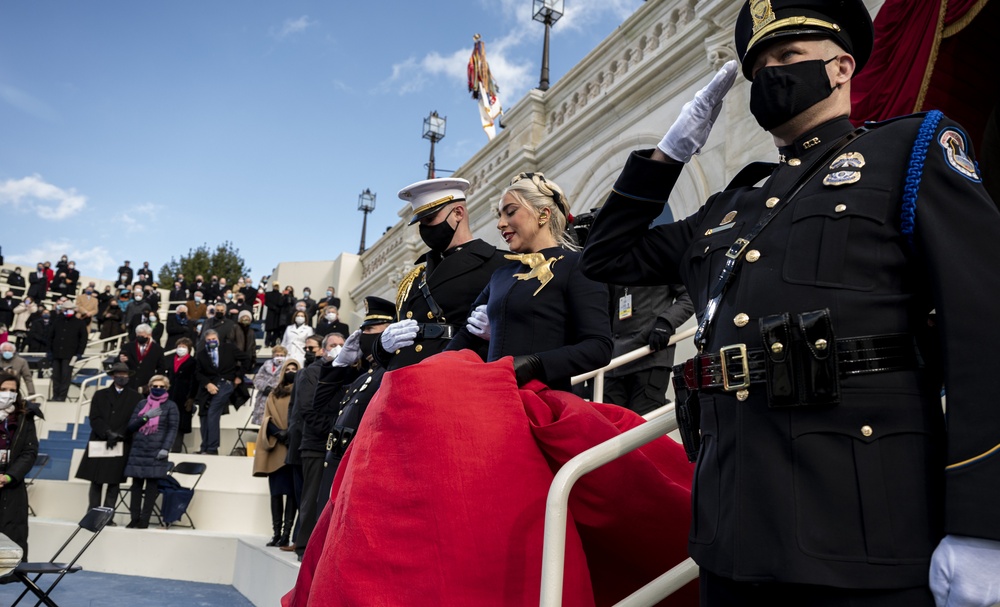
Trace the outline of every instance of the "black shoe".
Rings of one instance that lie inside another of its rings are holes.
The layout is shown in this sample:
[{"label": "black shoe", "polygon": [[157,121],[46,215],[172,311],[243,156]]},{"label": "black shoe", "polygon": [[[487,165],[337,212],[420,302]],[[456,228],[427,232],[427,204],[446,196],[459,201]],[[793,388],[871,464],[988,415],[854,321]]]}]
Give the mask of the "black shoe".
[{"label": "black shoe", "polygon": [[138,522],[136,521],[130,521],[126,526],[126,528],[136,528],[138,524]]},{"label": "black shoe", "polygon": [[266,546],[271,547],[275,547],[279,545],[280,537],[280,536],[276,534],[271,539],[267,544],[266,542]]}]

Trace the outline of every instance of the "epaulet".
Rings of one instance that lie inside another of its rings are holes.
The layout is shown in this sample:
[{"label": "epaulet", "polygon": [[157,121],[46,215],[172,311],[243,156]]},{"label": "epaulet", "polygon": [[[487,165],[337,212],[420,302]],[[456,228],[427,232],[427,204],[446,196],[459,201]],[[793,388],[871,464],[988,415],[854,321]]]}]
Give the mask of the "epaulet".
[{"label": "epaulet", "polygon": [[864,126],[871,130],[877,128],[902,121],[913,120],[923,121],[925,119],[929,112],[920,112],[916,113],[899,116],[880,121],[865,121]]},{"label": "epaulet", "polygon": [[743,167],[724,189],[726,191],[734,189],[753,186],[762,180],[770,176],[777,167],[777,163],[761,162],[754,162]]},{"label": "epaulet", "polygon": [[418,265],[405,275],[399,282],[396,299],[397,317],[402,318],[400,317],[402,306],[408,297],[410,291],[413,283],[426,266]]}]

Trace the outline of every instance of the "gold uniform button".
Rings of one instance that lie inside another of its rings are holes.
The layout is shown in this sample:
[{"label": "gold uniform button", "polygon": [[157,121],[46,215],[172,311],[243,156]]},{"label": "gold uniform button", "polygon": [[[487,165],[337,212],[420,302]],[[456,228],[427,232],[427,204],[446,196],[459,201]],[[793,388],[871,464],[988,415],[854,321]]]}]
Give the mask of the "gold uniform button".
[{"label": "gold uniform button", "polygon": [[784,347],[782,343],[780,342],[775,342],[775,343],[771,345],[771,349],[772,353],[776,354],[780,354],[783,351]]},{"label": "gold uniform button", "polygon": [[417,344],[415,348],[415,351],[419,353],[420,352],[423,350],[422,345]]},{"label": "gold uniform button", "polygon": [[736,396],[738,401],[742,402],[748,399],[749,395],[749,391],[746,389],[742,389],[736,392]]},{"label": "gold uniform button", "polygon": [[413,313],[412,311],[408,311],[406,314],[406,318],[409,319],[411,319],[413,315]]},{"label": "gold uniform button", "polygon": [[772,197],[768,199],[767,199],[765,204],[767,208],[772,208],[776,206],[780,201],[780,199],[776,197]]},{"label": "gold uniform button", "polygon": [[816,341],[815,344],[816,349],[822,351],[827,349],[828,345],[828,344],[827,340],[821,338]]},{"label": "gold uniform button", "polygon": [[402,350],[399,349],[395,350],[395,354],[399,355],[401,351]]},{"label": "gold uniform button", "polygon": [[866,425],[861,428],[861,434],[866,437],[868,437],[872,436],[873,432],[872,426]]},{"label": "gold uniform button", "polygon": [[840,213],[841,213],[847,210],[847,206],[844,204],[839,204],[834,208],[835,212]]},{"label": "gold uniform button", "polygon": [[734,324],[738,327],[745,327],[749,323],[750,319],[748,315],[744,313],[739,313],[734,319]]},{"label": "gold uniform button", "polygon": [[761,257],[761,253],[757,250],[751,250],[746,253],[746,258],[749,263],[754,263],[758,261]]},{"label": "gold uniform button", "polygon": [[430,310],[427,314],[427,318],[432,320],[434,317],[433,312],[430,312]]},{"label": "gold uniform button", "polygon": [[788,160],[788,165],[792,167],[797,167],[801,165],[801,160],[797,158],[792,158]]}]

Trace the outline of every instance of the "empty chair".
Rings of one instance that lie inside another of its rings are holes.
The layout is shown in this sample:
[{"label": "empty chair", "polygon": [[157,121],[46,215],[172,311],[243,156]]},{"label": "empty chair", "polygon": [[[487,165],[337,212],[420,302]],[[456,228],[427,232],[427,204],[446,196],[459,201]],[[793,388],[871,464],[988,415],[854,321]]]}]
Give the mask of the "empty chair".
[{"label": "empty chair", "polygon": [[[66,574],[75,573],[83,569],[76,563],[97,537],[111,519],[113,515],[113,509],[105,507],[92,508],[83,518],[78,526],[50,560],[45,562],[23,562],[16,567],[12,574],[25,585],[25,589],[18,597],[10,607],[15,607],[29,591],[39,598],[38,604],[44,603],[50,607],[59,607],[50,596],[52,592]],[[59,562],[55,561],[70,544],[81,530],[88,530],[92,535],[69,562]],[[43,590],[37,583],[42,575],[53,574],[59,575],[56,579],[47,589]]]},{"label": "empty chair", "polygon": [[[162,497],[161,512],[161,518],[163,526],[169,526],[186,517],[189,525],[177,525],[181,526],[188,526],[194,530],[195,525],[188,512],[188,508],[196,487],[207,468],[206,463],[196,462],[181,462],[174,465],[167,477],[159,480],[159,492]],[[197,477],[189,488],[182,485],[176,477],[177,474]]]},{"label": "empty chair", "polygon": [[33,486],[34,482],[48,463],[50,458],[48,454],[38,453],[33,468],[32,475],[24,481],[25,488],[29,491],[29,502],[28,507],[30,516],[37,516],[30,504],[30,488]]}]

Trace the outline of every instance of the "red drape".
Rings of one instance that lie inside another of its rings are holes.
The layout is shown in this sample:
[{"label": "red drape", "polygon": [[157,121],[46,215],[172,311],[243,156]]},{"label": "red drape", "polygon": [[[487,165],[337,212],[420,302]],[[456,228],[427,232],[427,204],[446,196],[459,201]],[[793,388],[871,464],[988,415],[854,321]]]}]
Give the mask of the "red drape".
[{"label": "red drape", "polygon": [[[517,389],[510,357],[486,365],[472,352],[445,352],[414,366],[387,373],[335,478],[330,502],[319,519],[304,557],[296,587],[281,602],[286,607],[345,607],[357,605],[406,605],[413,607],[448,605],[504,606],[537,604],[540,586],[542,534],[546,494],[557,469],[573,455],[643,422],[628,410],[606,405],[593,405],[567,393],[549,390],[538,381]],[[567,535],[564,605],[611,605],[685,558],[692,470],[678,445],[666,436],[581,479],[571,496]],[[698,604],[695,582],[663,604],[677,606]]]},{"label": "red drape", "polygon": [[934,70],[937,52],[946,29],[972,16],[986,4],[986,0],[887,0],[880,10],[875,20],[875,42],[873,54],[866,68],[852,81],[852,120],[857,124],[870,120],[878,121],[923,110],[918,105]]}]

